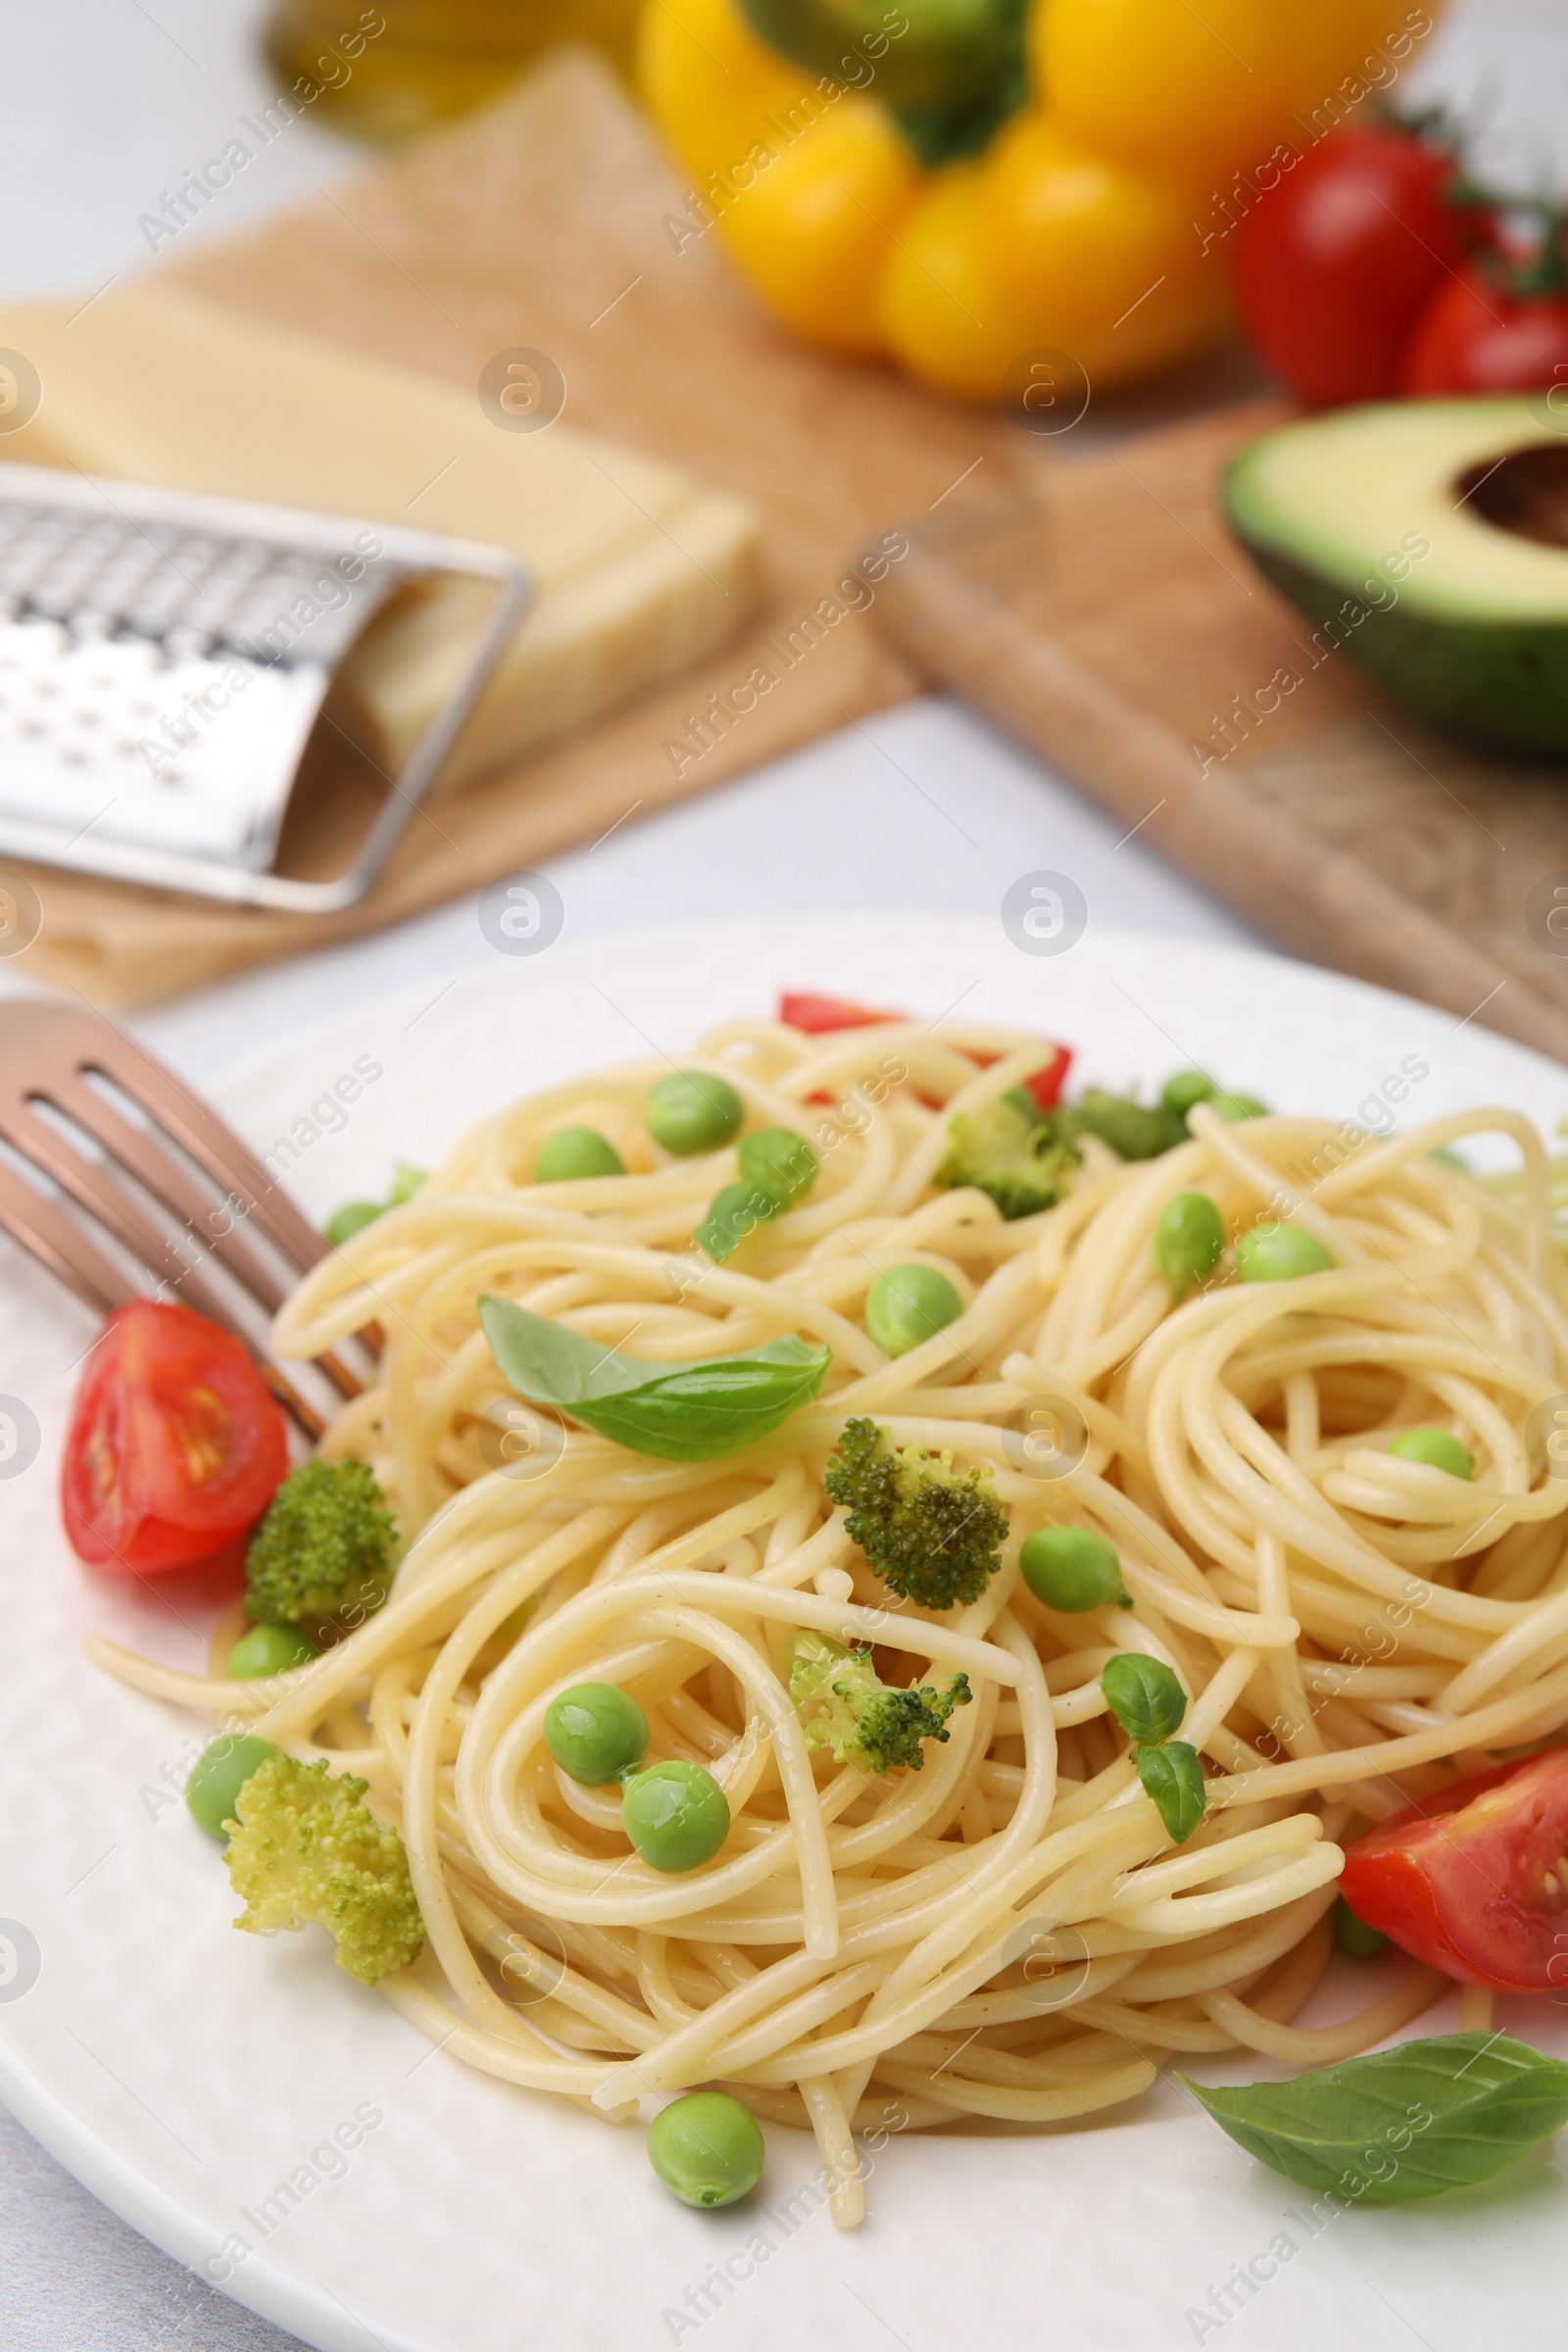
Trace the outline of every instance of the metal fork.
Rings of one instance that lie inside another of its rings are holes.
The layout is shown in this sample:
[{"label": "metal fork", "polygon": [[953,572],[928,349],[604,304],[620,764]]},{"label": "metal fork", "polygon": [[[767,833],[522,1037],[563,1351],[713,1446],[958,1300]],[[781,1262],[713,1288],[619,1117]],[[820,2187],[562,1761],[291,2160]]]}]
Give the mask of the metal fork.
[{"label": "metal fork", "polygon": [[[231,1130],[173,1075],[100,1015],[58,1001],[16,998],[0,1003],[0,1138],[12,1156],[0,1154],[0,1226],[90,1307],[102,1313],[149,1293],[173,1296],[233,1334],[247,1349],[281,1404],[308,1438],[319,1437],[324,1415],[266,1349],[254,1326],[280,1307],[291,1284],[324,1256],[328,1247]],[[348,1363],[331,1353],[318,1366],[341,1396],[358,1396],[365,1386]],[[83,1212],[132,1262],[118,1265],[64,1203]],[[127,1185],[127,1178],[174,1221],[174,1229],[156,1223]],[[128,1118],[94,1079],[128,1099],[147,1124]],[[88,1156],[67,1128],[89,1137],[103,1157]],[[47,1181],[39,1187],[15,1165],[18,1157]],[[283,1271],[255,1246],[253,1234],[270,1247]]]}]

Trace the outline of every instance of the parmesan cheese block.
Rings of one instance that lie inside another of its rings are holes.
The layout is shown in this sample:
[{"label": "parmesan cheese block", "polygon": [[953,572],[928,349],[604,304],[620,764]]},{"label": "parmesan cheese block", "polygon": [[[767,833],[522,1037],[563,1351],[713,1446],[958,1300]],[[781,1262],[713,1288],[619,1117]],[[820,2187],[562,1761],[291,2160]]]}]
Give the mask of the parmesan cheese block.
[{"label": "parmesan cheese block", "polygon": [[[760,591],[760,517],[745,501],[707,490],[674,468],[560,421],[530,432],[492,423],[478,395],[271,327],[174,289],[145,282],[96,302],[70,324],[65,310],[0,311],[0,345],[24,354],[38,371],[43,395],[35,417],[0,441],[0,458],[377,520],[503,545],[533,575],[530,605],[446,766],[446,785],[566,731],[698,659],[731,634],[754,611]],[[457,674],[492,592],[477,582],[451,577],[396,599],[350,651],[335,703],[382,768],[395,773]]]}]

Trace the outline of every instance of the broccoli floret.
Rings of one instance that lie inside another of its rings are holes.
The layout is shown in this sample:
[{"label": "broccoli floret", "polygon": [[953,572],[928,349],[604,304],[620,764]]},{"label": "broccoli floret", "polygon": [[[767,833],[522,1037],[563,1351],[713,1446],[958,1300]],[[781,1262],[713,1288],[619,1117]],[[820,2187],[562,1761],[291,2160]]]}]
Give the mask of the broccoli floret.
[{"label": "broccoli floret", "polygon": [[955,1475],[951,1453],[936,1454],[918,1445],[895,1449],[886,1430],[867,1418],[852,1418],[843,1427],[838,1457],[828,1464],[824,1483],[831,1498],[848,1507],[846,1530],[892,1592],[936,1611],[979,1599],[996,1570],[1008,1526],[1007,1512],[996,1495],[989,1466]]},{"label": "broccoli floret", "polygon": [[1089,1089],[1075,1105],[1059,1106],[1046,1114],[1046,1125],[1058,1140],[1071,1140],[1084,1133],[1093,1134],[1128,1161],[1152,1159],[1188,1139],[1186,1119],[1161,1103],[1147,1107],[1131,1098],[1118,1098],[1099,1089]]},{"label": "broccoli floret", "polygon": [[256,1622],[318,1626],[355,1624],[383,1604],[389,1589],[396,1528],[371,1469],[358,1460],[327,1461],[318,1458],[306,1462],[283,1480],[251,1539],[246,1555],[247,1609]]},{"label": "broccoli floret", "polygon": [[978,1114],[958,1113],[949,1122],[947,1153],[933,1181],[944,1190],[971,1185],[989,1195],[1006,1221],[1054,1207],[1061,1197],[1071,1171],[1081,1163],[1081,1154],[1068,1135],[1057,1135],[1047,1117],[1017,1089]]},{"label": "broccoli floret", "polygon": [[972,1695],[966,1675],[957,1674],[944,1690],[930,1685],[907,1689],[885,1687],[876,1676],[868,1650],[848,1648],[826,1637],[806,1632],[794,1640],[789,1688],[792,1701],[803,1713],[808,1745],[829,1747],[837,1763],[853,1762],[865,1772],[882,1776],[899,1766],[921,1770],[925,1740],[948,1741],[947,1723],[956,1706],[969,1703]]},{"label": "broccoli floret", "polygon": [[337,1965],[370,1985],[414,1961],[423,1942],[424,1929],[412,1884],[404,1843],[396,1829],[377,1820],[362,1801],[368,1783],[349,1774],[333,1779],[325,1758],[308,1766],[282,1752],[267,1757],[239,1790],[225,1857],[233,1892],[247,1904],[235,1927],[266,1936],[318,1923],[334,1935]]},{"label": "broccoli floret", "polygon": [[1151,1160],[1189,1139],[1187,1111],[1195,1101],[1207,1100],[1227,1118],[1250,1117],[1263,1108],[1249,1098],[1221,1095],[1199,1073],[1184,1073],[1168,1083],[1158,1102],[1150,1105],[1092,1087],[1074,1104],[1059,1103],[1044,1111],[1026,1088],[1013,1088],[981,1115],[956,1114],[949,1124],[948,1152],[934,1180],[942,1188],[970,1185],[989,1193],[1006,1220],[1032,1214],[1057,1203],[1072,1170],[1082,1162],[1077,1139],[1092,1134],[1127,1161]]}]

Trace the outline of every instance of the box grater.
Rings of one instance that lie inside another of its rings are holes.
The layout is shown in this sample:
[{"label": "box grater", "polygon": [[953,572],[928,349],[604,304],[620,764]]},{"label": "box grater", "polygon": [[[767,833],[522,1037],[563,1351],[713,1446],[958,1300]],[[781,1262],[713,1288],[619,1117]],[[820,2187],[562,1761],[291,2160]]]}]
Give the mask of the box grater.
[{"label": "box grater", "polygon": [[[369,885],[419,804],[525,608],[529,586],[522,566],[503,550],[378,522],[329,516],[22,466],[0,465],[0,855],[197,896],[304,912],[329,912],[354,903]],[[272,871],[283,821],[308,744],[347,654],[394,593],[452,574],[488,579],[497,590],[449,694],[412,750],[344,869],[326,880],[302,879]]]}]

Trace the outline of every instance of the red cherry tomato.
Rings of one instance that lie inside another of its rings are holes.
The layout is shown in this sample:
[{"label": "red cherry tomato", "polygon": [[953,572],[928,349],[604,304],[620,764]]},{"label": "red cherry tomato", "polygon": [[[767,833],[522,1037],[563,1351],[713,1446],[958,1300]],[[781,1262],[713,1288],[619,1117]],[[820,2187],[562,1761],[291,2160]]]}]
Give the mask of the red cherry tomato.
[{"label": "red cherry tomato", "polygon": [[1308,404],[1325,405],[1391,396],[1397,390],[1406,345],[1448,269],[1462,265],[1467,242],[1467,218],[1441,200],[1454,170],[1452,155],[1394,126],[1341,131],[1314,148],[1267,192],[1237,228],[1236,285],[1243,321],[1258,353],[1288,388]]},{"label": "red cherry tomato", "polygon": [[[849,1002],[808,993],[783,992],[779,999],[778,1020],[808,1034],[820,1034],[906,1019],[907,1015],[868,1009]],[[1054,1059],[1022,1083],[1043,1109],[1051,1109],[1058,1100],[1072,1059],[1072,1049],[1056,1046]],[[984,1068],[997,1056],[973,1052],[971,1057]],[[829,1100],[824,1095],[811,1100]]]},{"label": "red cherry tomato", "polygon": [[1348,1844],[1340,1889],[1355,1914],[1414,1956],[1461,1982],[1507,1991],[1541,1991],[1568,1986],[1568,1750],[1559,1749],[1468,1780]]},{"label": "red cherry tomato", "polygon": [[902,1020],[907,1017],[902,1014],[868,1009],[849,1002],[805,992],[783,992],[779,998],[778,1018],[781,1022],[812,1035]]},{"label": "red cherry tomato", "polygon": [[1405,358],[1401,389],[1411,396],[1499,392],[1568,384],[1568,292],[1533,297],[1504,291],[1478,270],[1468,269],[1460,278],[1446,280],[1425,310]]},{"label": "red cherry tomato", "polygon": [[152,1574],[211,1557],[252,1525],[263,1513],[289,1466],[284,1416],[237,1340],[184,1306],[138,1300],[115,1310],[90,1354],[75,1398],[62,1470],[62,1499],[67,1536],[80,1559],[116,1573]]},{"label": "red cherry tomato", "polygon": [[1058,1101],[1073,1057],[1072,1049],[1057,1045],[1054,1059],[1024,1081],[1024,1087],[1043,1110],[1052,1108]]}]

